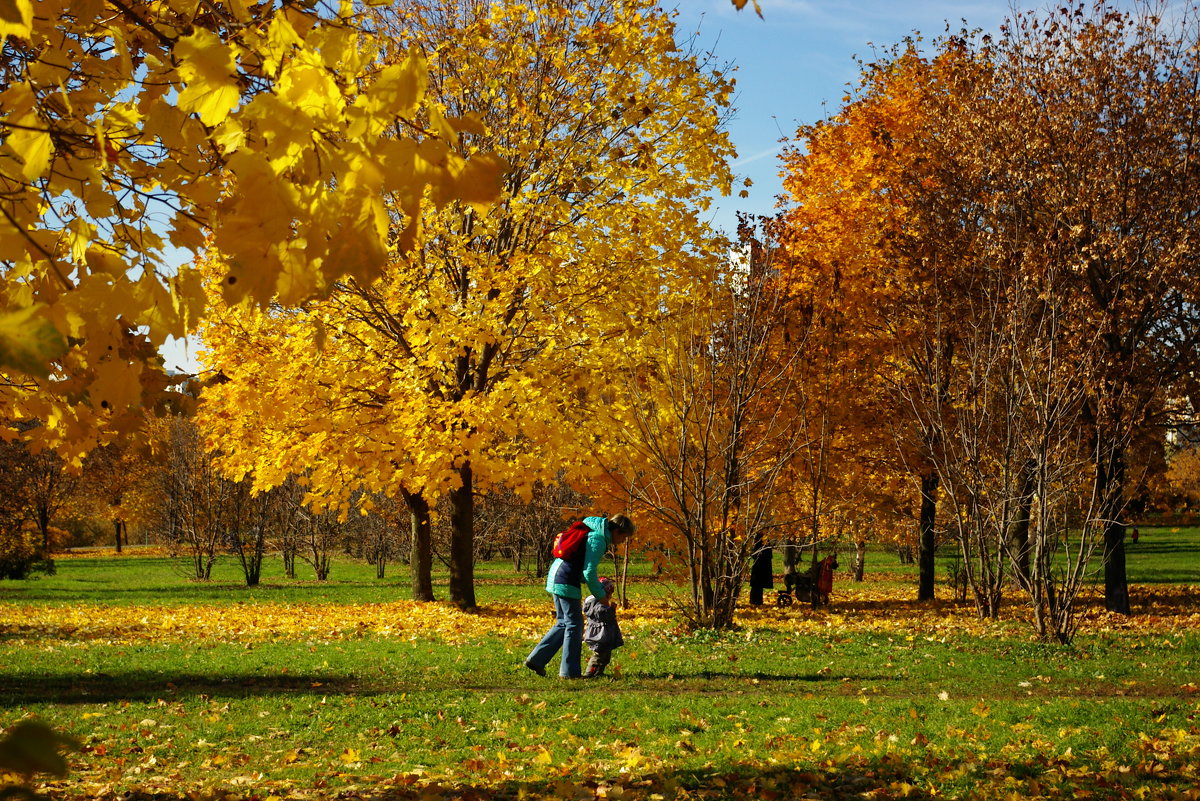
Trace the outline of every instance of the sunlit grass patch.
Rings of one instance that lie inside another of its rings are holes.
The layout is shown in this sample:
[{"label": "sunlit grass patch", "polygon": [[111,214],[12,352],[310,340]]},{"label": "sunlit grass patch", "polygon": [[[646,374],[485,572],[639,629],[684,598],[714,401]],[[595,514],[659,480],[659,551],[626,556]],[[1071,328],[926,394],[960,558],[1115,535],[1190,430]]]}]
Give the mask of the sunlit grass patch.
[{"label": "sunlit grass patch", "polygon": [[[643,573],[630,587],[631,607],[620,612],[627,645],[615,653],[610,677],[593,683],[538,678],[520,664],[551,618],[540,578],[515,575],[504,565],[486,565],[482,612],[467,614],[446,603],[416,604],[355,574],[333,585],[258,591],[185,582],[161,561],[82,559],[0,603],[0,725],[37,715],[82,740],[69,779],[46,786],[55,798],[167,801],[195,797],[254,799],[612,798],[637,799],[698,798],[1184,798],[1197,784],[1200,642],[1195,586],[1159,582],[1136,590],[1140,615],[1110,616],[1089,598],[1081,634],[1070,648],[1037,642],[1016,601],[995,621],[978,620],[972,607],[946,599],[919,605],[903,574],[879,574],[860,584],[838,580],[831,607],[743,607],[734,632],[689,631],[669,597],[683,589]],[[118,597],[121,581],[128,581],[136,598]]]}]

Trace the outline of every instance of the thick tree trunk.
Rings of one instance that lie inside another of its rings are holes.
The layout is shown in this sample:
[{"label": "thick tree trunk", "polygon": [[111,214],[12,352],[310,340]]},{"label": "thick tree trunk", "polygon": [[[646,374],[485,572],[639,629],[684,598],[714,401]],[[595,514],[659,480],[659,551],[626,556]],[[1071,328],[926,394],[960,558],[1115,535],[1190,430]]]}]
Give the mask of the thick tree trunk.
[{"label": "thick tree trunk", "polygon": [[114,520],[115,549],[117,553],[122,553],[123,549],[123,533],[124,525],[122,521],[118,520]]},{"label": "thick tree trunk", "polygon": [[1123,614],[1131,614],[1128,587],[1124,541],[1125,535],[1125,525],[1117,521],[1112,521],[1105,526],[1104,539],[1105,597],[1107,611]]},{"label": "thick tree trunk", "polygon": [[246,586],[251,587],[256,587],[260,585],[261,581],[262,552],[256,548],[255,553],[250,556],[243,568]]},{"label": "thick tree trunk", "polygon": [[431,602],[435,600],[432,582],[432,537],[428,503],[422,494],[412,494],[402,490],[402,494],[410,513],[412,532],[411,565],[412,577],[412,597],[414,601]]},{"label": "thick tree trunk", "polygon": [[451,518],[450,569],[450,600],[465,612],[477,608],[473,580],[474,554],[474,503],[471,466],[467,464],[458,469],[462,485],[450,492]]},{"label": "thick tree trunk", "polygon": [[938,475],[932,471],[921,479],[921,506],[919,524],[919,539],[918,568],[919,572],[918,601],[934,600],[935,570],[935,535],[936,495],[939,484]]}]

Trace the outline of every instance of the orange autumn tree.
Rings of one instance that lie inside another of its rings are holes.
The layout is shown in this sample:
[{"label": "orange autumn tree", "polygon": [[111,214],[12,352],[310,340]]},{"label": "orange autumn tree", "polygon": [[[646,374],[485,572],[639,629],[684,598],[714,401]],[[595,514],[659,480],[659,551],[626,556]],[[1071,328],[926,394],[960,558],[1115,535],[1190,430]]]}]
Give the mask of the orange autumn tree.
[{"label": "orange autumn tree", "polygon": [[1128,12],[1108,2],[1077,2],[1040,13],[1016,14],[993,44],[996,81],[962,113],[975,121],[975,135],[962,141],[977,174],[986,177],[997,199],[987,211],[992,236],[983,240],[989,260],[1013,263],[1040,302],[1052,304],[1061,330],[1059,341],[1081,391],[1080,434],[1091,463],[1090,494],[1100,506],[1085,524],[1101,532],[1107,610],[1127,614],[1131,610],[1124,549],[1128,504],[1142,478],[1143,465],[1159,460],[1138,451],[1148,439],[1162,452],[1161,427],[1172,422],[1171,398],[1194,396],[1197,371],[1200,216],[1195,188],[1200,175],[1200,92],[1195,7],[1181,17],[1151,3]]},{"label": "orange autumn tree", "polygon": [[161,468],[141,434],[137,438],[127,437],[93,449],[84,461],[79,493],[72,510],[80,519],[105,521],[112,525],[114,546],[119,553],[125,545],[130,544],[130,528],[143,528],[152,520],[159,498],[156,489],[157,475]]},{"label": "orange autumn tree", "polygon": [[427,66],[420,54],[384,67],[377,57],[382,43],[366,30],[351,5],[299,0],[276,3],[120,3],[103,0],[13,0],[0,7],[0,276],[0,401],[7,438],[20,435],[60,451],[78,467],[88,448],[138,424],[141,406],[168,387],[156,349],[169,336],[187,336],[205,311],[197,270],[177,265],[205,247],[205,237],[226,256],[223,280],[226,298],[266,303],[279,292],[295,300],[322,292],[345,275],[368,281],[381,272],[390,248],[414,241],[418,220],[392,226],[380,196],[385,192],[411,206],[428,190],[482,201],[495,197],[498,161],[486,155],[468,160],[444,146],[460,122],[446,119],[433,126],[422,101]]},{"label": "orange autumn tree", "polygon": [[[845,471],[878,483],[883,475],[906,474],[919,501],[919,599],[933,598],[933,555],[938,478],[930,458],[935,446],[904,411],[904,397],[915,387],[931,387],[936,394],[949,376],[953,361],[953,324],[964,232],[957,196],[938,194],[937,188],[957,186],[953,160],[948,157],[928,110],[941,98],[969,84],[979,65],[951,46],[929,59],[922,55],[916,40],[908,41],[877,62],[865,66],[861,85],[832,118],[800,129],[797,138],[803,143],[784,152],[785,187],[795,205],[786,212],[783,231],[789,255],[783,266],[817,324],[812,340],[821,345],[820,379],[831,402],[813,407],[819,419],[836,418],[836,429],[823,430],[814,447],[827,448],[840,433],[839,459],[870,463],[870,469]],[[849,484],[841,491],[865,498],[881,496],[866,486],[859,491]],[[823,480],[824,472],[809,468],[807,482]]]},{"label": "orange autumn tree", "polygon": [[[982,615],[996,615],[1008,573],[1029,591],[1041,635],[1066,642],[1074,632],[1072,603],[1095,541],[1103,544],[1107,604],[1111,611],[1129,611],[1123,547],[1125,507],[1134,482],[1126,464],[1157,422],[1169,422],[1166,398],[1191,391],[1200,326],[1196,322],[1195,214],[1197,61],[1191,29],[1149,13],[1125,13],[1101,1],[1015,16],[996,38],[967,34],[942,38],[930,60],[903,48],[872,67],[870,76],[890,78],[912,67],[925,79],[917,115],[866,115],[867,109],[888,109],[888,82],[876,82],[820,135],[851,145],[821,181],[821,143],[796,160],[797,252],[812,259],[815,274],[870,291],[846,305],[876,316],[862,331],[883,333],[889,356],[875,373],[894,384],[893,404],[913,432],[925,479],[941,492]],[[845,265],[874,265],[851,285]],[[901,118],[919,121],[912,137],[895,123]],[[1069,568],[1059,573],[1063,545],[1071,545]],[[1082,467],[1090,459],[1092,476],[1084,481]],[[838,213],[818,217],[823,203]]]},{"label": "orange autumn tree", "polygon": [[1182,440],[1175,443],[1169,458],[1165,477],[1171,489],[1184,499],[1186,506],[1193,506],[1200,497],[1200,449],[1193,442]]},{"label": "orange autumn tree", "polygon": [[[407,501],[417,524],[426,526],[437,499],[447,495],[452,536],[450,597],[463,608],[473,608],[474,497],[482,488],[505,485],[527,496],[536,481],[596,474],[614,455],[602,408],[619,397],[613,386],[624,366],[644,358],[648,333],[671,312],[677,287],[688,285],[716,240],[698,216],[712,191],[728,192],[730,146],[721,126],[733,84],[676,37],[672,18],[650,0],[462,3],[448,0],[407,0],[378,11],[373,24],[392,42],[391,61],[419,51],[431,64],[426,97],[431,127],[458,118],[461,134],[444,138],[458,159],[486,149],[506,160],[501,199],[489,208],[434,191],[420,206],[420,232],[410,256],[396,250],[380,280],[340,280],[328,300],[297,305],[290,295],[268,310],[230,303],[205,331],[206,363],[230,379],[205,391],[201,420],[230,473],[252,472],[260,487],[269,487],[304,469],[315,501],[344,506],[354,488],[400,495]],[[392,225],[398,233],[412,208],[384,194]]]}]

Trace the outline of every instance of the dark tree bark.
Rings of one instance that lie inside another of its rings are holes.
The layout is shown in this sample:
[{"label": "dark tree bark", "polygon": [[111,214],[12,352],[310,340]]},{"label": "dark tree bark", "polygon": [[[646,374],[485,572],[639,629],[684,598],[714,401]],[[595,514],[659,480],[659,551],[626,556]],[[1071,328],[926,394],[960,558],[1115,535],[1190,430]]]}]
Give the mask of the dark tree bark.
[{"label": "dark tree bark", "polygon": [[474,556],[474,500],[471,466],[465,463],[459,470],[461,485],[449,493],[451,510],[450,579],[449,589],[451,601],[464,611],[477,609],[473,578]]},{"label": "dark tree bark", "polygon": [[1120,519],[1124,509],[1125,464],[1121,448],[1115,444],[1104,449],[1097,460],[1097,488],[1101,502],[1104,544],[1103,558],[1105,581],[1105,602],[1107,611],[1128,615],[1131,611],[1126,570],[1125,537],[1126,527]]},{"label": "dark tree bark", "polygon": [[412,581],[412,596],[414,601],[431,602],[435,600],[432,582],[432,537],[428,503],[422,494],[414,494],[401,490],[404,499],[409,509],[412,529],[412,552],[411,559]]},{"label": "dark tree bark", "polygon": [[1037,462],[1030,460],[1024,464],[1021,474],[1017,500],[1018,508],[1011,525],[1009,539],[1009,551],[1013,564],[1013,568],[1024,583],[1028,584],[1030,573],[1029,537],[1032,505],[1037,466]]},{"label": "dark tree bark", "polygon": [[919,574],[918,601],[934,600],[935,570],[935,535],[936,495],[939,484],[939,477],[932,470],[921,479],[921,506],[919,524],[919,542],[918,565]]}]

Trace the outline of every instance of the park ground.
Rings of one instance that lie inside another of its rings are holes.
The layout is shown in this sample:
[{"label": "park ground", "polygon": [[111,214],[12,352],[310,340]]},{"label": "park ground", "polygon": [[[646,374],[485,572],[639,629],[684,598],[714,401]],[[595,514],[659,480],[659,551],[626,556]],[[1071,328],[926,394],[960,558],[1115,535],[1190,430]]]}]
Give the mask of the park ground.
[{"label": "park ground", "polygon": [[68,777],[34,784],[46,797],[68,799],[381,799],[624,799],[1161,798],[1200,799],[1200,530],[1144,528],[1129,557],[1134,615],[1105,614],[1093,587],[1080,636],[1068,647],[1037,642],[1017,597],[998,621],[981,621],[940,586],[938,602],[916,604],[914,575],[891,557],[875,555],[863,583],[849,582],[840,570],[830,607],[745,608],[734,632],[687,631],[676,609],[685,587],[637,565],[621,619],[627,645],[615,653],[609,678],[573,682],[537,677],[521,663],[550,620],[541,580],[498,562],[479,565],[477,588],[483,611],[467,615],[445,603],[413,604],[403,575],[377,581],[368,566],[341,561],[329,582],[290,581],[270,573],[259,588],[239,587],[237,566],[223,563],[210,583],[187,581],[177,561],[152,550],[118,556],[96,553],[60,558],[56,575],[0,585],[0,727],[34,716],[77,739]]}]

